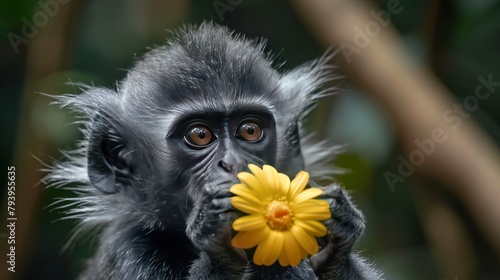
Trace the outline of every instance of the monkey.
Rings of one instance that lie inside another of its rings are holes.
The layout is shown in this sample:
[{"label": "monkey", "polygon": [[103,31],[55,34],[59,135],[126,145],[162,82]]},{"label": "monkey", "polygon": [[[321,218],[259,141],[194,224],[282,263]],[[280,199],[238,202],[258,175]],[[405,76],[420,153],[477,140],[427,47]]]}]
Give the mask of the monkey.
[{"label": "monkey", "polygon": [[[80,121],[83,136],[75,150],[65,152],[65,158],[53,164],[46,178],[48,187],[66,187],[76,192],[78,197],[62,199],[67,216],[79,220],[77,232],[99,228],[98,247],[79,279],[351,279],[382,279],[382,273],[355,251],[354,247],[365,229],[365,219],[342,186],[331,178],[338,171],[328,164],[338,152],[338,147],[315,141],[303,132],[302,121],[318,99],[333,92],[326,85],[333,77],[329,54],[289,71],[276,70],[270,55],[265,53],[265,41],[258,39],[249,39],[211,21],[199,25],[180,28],[168,42],[149,51],[128,71],[125,78],[113,89],[79,84],[82,94],[66,94],[55,96],[57,105],[71,108],[82,117]],[[259,165],[268,164],[291,177],[303,170],[309,171],[311,187],[319,180],[331,179],[320,198],[329,202],[332,218],[324,222],[328,230],[327,236],[319,239],[321,248],[318,253],[305,259],[297,266],[258,266],[251,261],[252,251],[233,248],[229,242],[234,234],[230,224],[240,215],[231,205],[229,188],[237,182],[236,174],[246,170],[248,163]]]}]

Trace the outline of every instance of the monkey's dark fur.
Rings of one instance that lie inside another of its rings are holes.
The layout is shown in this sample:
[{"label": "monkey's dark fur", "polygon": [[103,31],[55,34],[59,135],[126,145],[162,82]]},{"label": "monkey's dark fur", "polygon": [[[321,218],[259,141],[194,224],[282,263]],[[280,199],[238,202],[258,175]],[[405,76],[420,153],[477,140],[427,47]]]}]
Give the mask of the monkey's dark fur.
[{"label": "monkey's dark fur", "polygon": [[[298,267],[256,266],[251,262],[252,250],[238,250],[229,245],[232,237],[231,224],[239,213],[231,206],[229,188],[237,181],[236,174],[246,169],[247,163],[270,164],[293,178],[300,169],[311,173],[311,181],[327,178],[336,172],[327,163],[337,150],[322,143],[311,143],[310,138],[301,135],[301,120],[317,99],[330,91],[320,89],[331,76],[327,62],[328,56],[286,73],[280,73],[272,67],[270,59],[264,54],[262,43],[245,39],[211,23],[205,23],[198,27],[185,27],[166,45],[152,50],[132,68],[116,90],[85,86],[83,94],[59,96],[57,103],[83,113],[82,128],[84,137],[77,150],[66,153],[66,159],[53,167],[47,177],[47,184],[58,187],[73,182],[80,183],[73,190],[80,195],[74,199],[65,199],[69,217],[78,218],[81,224],[77,231],[96,226],[102,228],[99,247],[80,279],[381,279],[381,274],[352,250],[364,229],[364,218],[351,202],[343,189],[334,183],[326,187],[323,196],[331,205],[332,219],[325,222],[330,234],[320,240],[322,247],[319,253],[305,260]],[[263,131],[258,141],[249,141],[238,132],[254,134],[248,123]]]}]

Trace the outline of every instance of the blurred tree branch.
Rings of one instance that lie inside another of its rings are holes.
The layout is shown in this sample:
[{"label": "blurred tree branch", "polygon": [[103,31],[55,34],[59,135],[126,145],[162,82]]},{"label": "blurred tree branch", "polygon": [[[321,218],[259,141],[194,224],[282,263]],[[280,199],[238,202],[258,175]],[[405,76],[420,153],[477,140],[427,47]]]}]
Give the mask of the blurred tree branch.
[{"label": "blurred tree branch", "polygon": [[[412,191],[419,214],[422,226],[427,238],[441,277],[445,278],[474,279],[478,275],[477,253],[474,249],[472,238],[463,220],[444,197],[442,192],[436,189],[438,184],[427,178],[426,182],[417,179],[417,186],[413,187]],[[449,0],[425,1],[424,17],[420,30],[420,36],[426,48],[428,67],[435,72],[440,61],[439,56],[443,51],[447,24],[451,17],[450,5]]]}]

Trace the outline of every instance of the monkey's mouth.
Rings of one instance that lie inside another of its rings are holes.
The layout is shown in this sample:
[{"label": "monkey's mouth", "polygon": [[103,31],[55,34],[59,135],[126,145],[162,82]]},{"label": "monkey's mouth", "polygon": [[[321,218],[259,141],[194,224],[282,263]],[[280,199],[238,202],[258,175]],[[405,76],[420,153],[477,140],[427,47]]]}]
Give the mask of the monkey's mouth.
[{"label": "monkey's mouth", "polygon": [[238,183],[238,179],[235,175],[233,179],[227,179],[229,178],[208,180],[200,185],[196,188],[188,188],[191,190],[196,190],[201,193],[194,195],[200,195],[206,199],[228,198],[234,195],[228,191],[234,184]]}]

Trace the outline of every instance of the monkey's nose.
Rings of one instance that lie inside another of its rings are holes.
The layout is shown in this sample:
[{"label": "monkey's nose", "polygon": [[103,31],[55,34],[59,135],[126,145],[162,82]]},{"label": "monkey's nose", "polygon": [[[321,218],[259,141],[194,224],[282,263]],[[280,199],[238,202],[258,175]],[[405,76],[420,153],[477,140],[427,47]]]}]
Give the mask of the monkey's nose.
[{"label": "monkey's nose", "polygon": [[234,169],[234,164],[230,164],[225,162],[222,160],[220,161],[219,162],[219,166],[224,170],[229,173],[233,173]]}]

